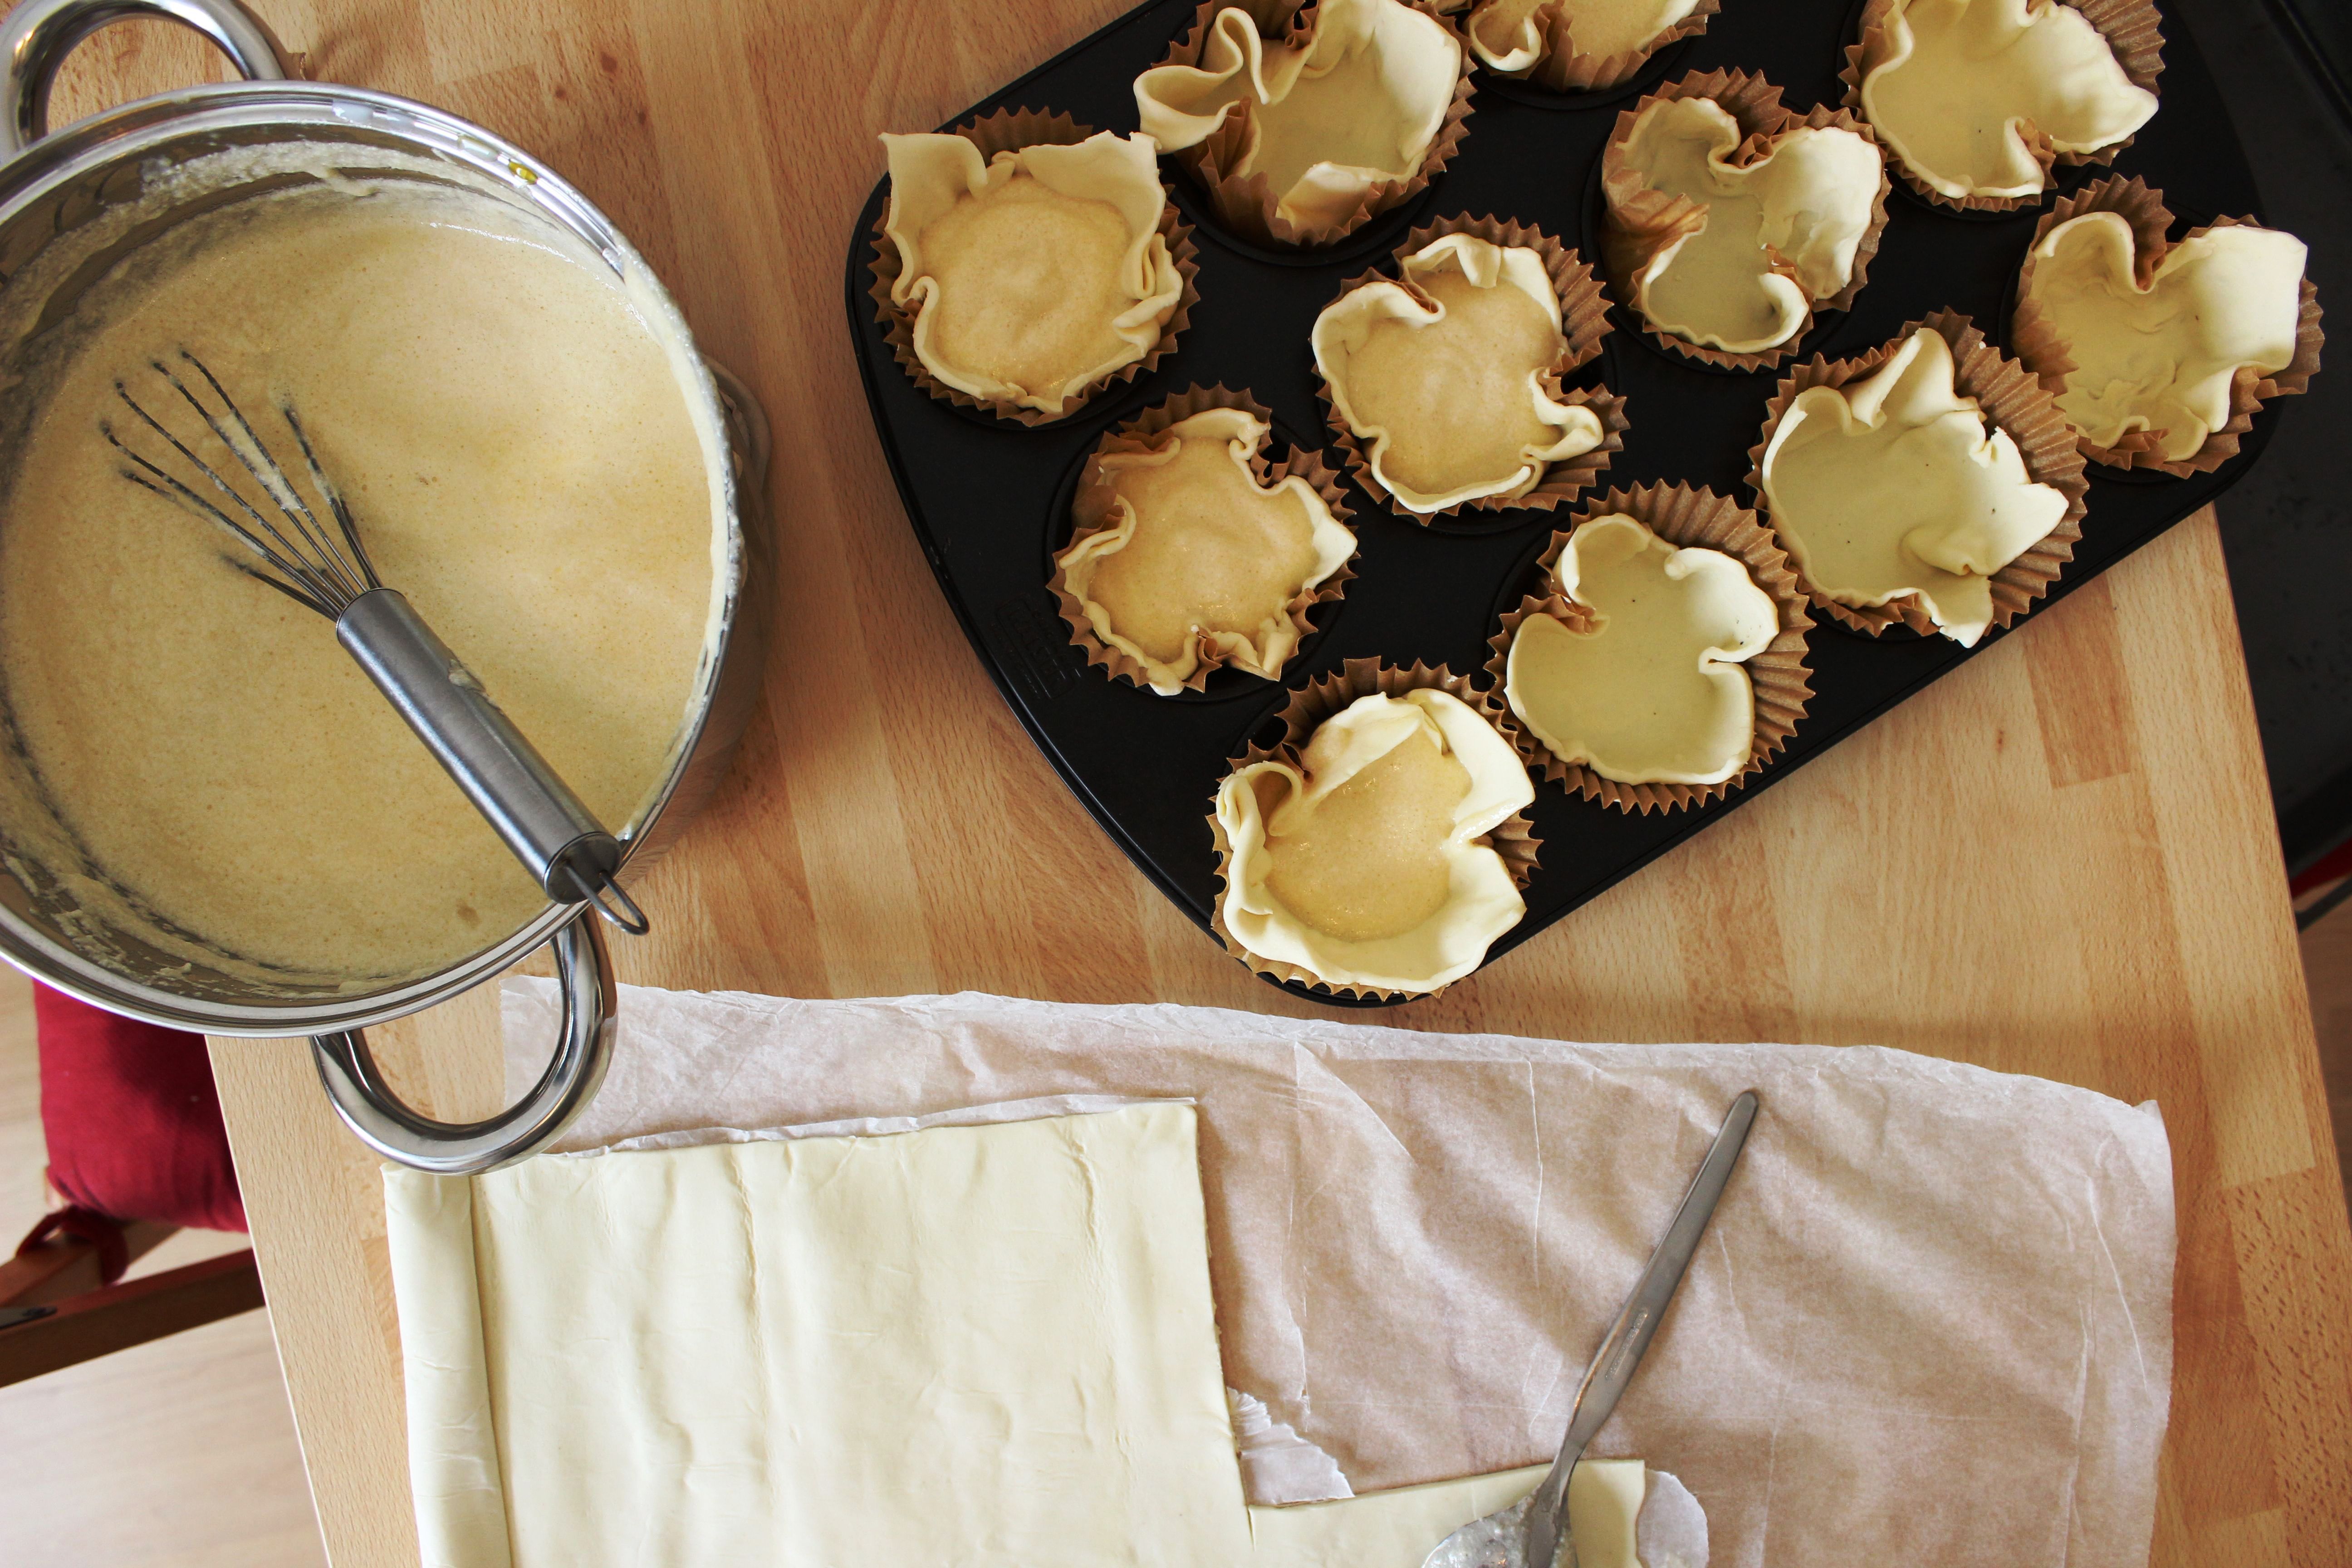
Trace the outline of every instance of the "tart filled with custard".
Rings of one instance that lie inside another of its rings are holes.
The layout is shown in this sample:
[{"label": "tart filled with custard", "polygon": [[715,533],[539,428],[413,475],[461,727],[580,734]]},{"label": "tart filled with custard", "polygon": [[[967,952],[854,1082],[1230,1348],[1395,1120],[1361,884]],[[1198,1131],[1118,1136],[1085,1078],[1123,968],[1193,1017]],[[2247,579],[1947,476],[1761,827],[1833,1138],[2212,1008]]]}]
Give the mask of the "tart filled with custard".
[{"label": "tart filled with custard", "polygon": [[1372,275],[1357,280],[1318,315],[1310,338],[1331,416],[1360,481],[1408,514],[1423,518],[1470,504],[1495,507],[1541,500],[1547,505],[1572,497],[1603,466],[1622,426],[1622,401],[1604,391],[1562,392],[1561,378],[1596,354],[1607,329],[1599,285],[1576,258],[1539,233],[1486,220],[1454,220],[1453,228],[1400,252],[1396,279]]},{"label": "tart filled with custard", "polygon": [[[1129,374],[1170,347],[1187,305],[1189,254],[1160,183],[1152,140],[1101,132],[1073,142],[1042,142],[984,153],[973,136],[959,133],[886,134],[891,186],[881,237],[887,310],[903,338],[901,357],[927,389],[1032,423],[1063,417],[1121,374]],[[972,129],[985,141],[1020,131],[998,117]]]},{"label": "tart filled with custard", "polygon": [[[1518,923],[1526,910],[1518,887],[1533,858],[1519,814],[1533,801],[1533,784],[1517,752],[1479,708],[1437,685],[1404,686],[1388,670],[1394,691],[1368,689],[1314,723],[1302,741],[1238,767],[1219,787],[1213,821],[1224,858],[1217,925],[1242,958],[1265,973],[1331,989],[1394,996],[1432,993],[1478,967],[1491,943]],[[1417,676],[1470,689],[1442,672],[1416,671]],[[1352,668],[1345,689],[1361,687],[1370,671]]]},{"label": "tart filled with custard", "polygon": [[1194,389],[1103,442],[1090,460],[1074,505],[1078,531],[1057,557],[1053,586],[1076,642],[1115,676],[1168,696],[1202,686],[1212,670],[1223,667],[1275,679],[1310,630],[1310,606],[1338,595],[1357,545],[1334,474],[1310,453],[1276,467],[1264,456],[1273,434],[1265,410],[1243,395]]}]

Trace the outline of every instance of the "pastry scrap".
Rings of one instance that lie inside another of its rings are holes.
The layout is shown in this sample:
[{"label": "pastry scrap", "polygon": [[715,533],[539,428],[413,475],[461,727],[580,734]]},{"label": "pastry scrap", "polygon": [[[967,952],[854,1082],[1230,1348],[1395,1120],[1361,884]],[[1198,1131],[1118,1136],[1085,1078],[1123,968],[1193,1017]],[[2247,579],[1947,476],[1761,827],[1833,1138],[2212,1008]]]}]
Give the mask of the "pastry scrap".
[{"label": "pastry scrap", "polygon": [[1978,400],[1956,391],[1953,349],[1941,333],[1922,326],[1905,339],[1881,369],[1841,386],[1815,385],[1800,392],[1779,418],[1759,465],[1760,483],[1777,534],[1813,590],[1840,605],[1874,607],[1911,599],[1944,636],[1972,647],[1994,621],[1993,575],[2051,534],[2068,512],[2074,499],[2056,486],[2035,481],[2011,433],[1988,421]]},{"label": "pastry scrap", "polygon": [[1526,910],[1509,868],[1486,837],[1533,801],[1533,785],[1517,752],[1486,717],[1448,692],[1422,687],[1393,697],[1375,690],[1318,724],[1303,750],[1240,767],[1224,780],[1216,801],[1216,819],[1229,852],[1220,912],[1224,927],[1250,957],[1301,969],[1327,984],[1414,994],[1436,990],[1476,968],[1490,944],[1517,923]]},{"label": "pastry scrap", "polygon": [[1661,46],[1703,31],[1706,18],[1717,9],[1717,0],[1475,0],[1463,29],[1475,55],[1497,75],[1533,79],[1555,89],[1588,89],[1616,85],[1632,78]]},{"label": "pastry scrap", "polygon": [[1560,596],[1589,613],[1579,626],[1547,613],[1527,616],[1509,645],[1504,691],[1513,711],[1557,758],[1621,784],[1716,784],[1744,771],[1754,746],[1755,696],[1742,664],[1766,650],[1781,630],[1780,608],[1737,556],[1709,548],[1677,548],[1630,515],[1610,514],[1585,521],[1569,537],[1551,572]]},{"label": "pastry scrap", "polygon": [[1272,434],[1265,420],[1245,408],[1214,407],[1192,415],[1146,438],[1114,443],[1096,458],[1076,500],[1079,532],[1056,560],[1055,587],[1099,641],[1139,667],[1129,677],[1165,696],[1199,684],[1208,669],[1223,665],[1275,679],[1308,628],[1304,612],[1355,552],[1357,541],[1312,483],[1294,473],[1265,483],[1262,453]]},{"label": "pastry scrap", "polygon": [[2302,379],[2273,383],[2293,366],[2305,377],[2317,363],[2317,311],[2305,283],[2306,247],[2291,234],[2233,222],[2196,232],[2176,246],[2161,247],[2162,221],[2151,227],[2153,264],[2129,216],[2097,209],[2050,226],[2030,252],[2021,287],[2017,338],[2022,355],[2056,394],[2058,406],[2095,459],[2128,464],[2137,455],[2164,467],[2221,460],[2210,443],[2263,396],[2301,390]]},{"label": "pastry scrap", "polygon": [[1590,406],[1560,401],[1558,377],[1570,355],[1559,298],[1540,252],[1456,233],[1445,235],[1402,259],[1402,281],[1374,279],[1350,289],[1319,314],[1311,335],[1313,351],[1336,416],[1359,441],[1374,479],[1404,509],[1427,515],[1471,499],[1523,497],[1543,480],[1549,466],[1596,450],[1607,437],[1601,418]]},{"label": "pastry scrap", "polygon": [[1102,132],[1075,144],[1038,144],[999,153],[986,163],[973,142],[961,134],[884,135],[891,181],[884,229],[901,266],[889,291],[892,303],[911,317],[913,352],[931,377],[972,397],[1055,416],[1066,413],[1105,379],[1153,353],[1183,293],[1183,279],[1160,228],[1167,204],[1150,139]]},{"label": "pastry scrap", "polygon": [[[1537,1466],[1497,1474],[1357,1494],[1339,1500],[1248,1510],[1253,1551],[1247,1568],[1422,1568],[1430,1546],[1468,1521],[1484,1517],[1528,1495],[1549,1471]],[[1706,1562],[1705,1511],[1677,1478],[1650,1469],[1640,1459],[1585,1459],[1572,1470],[1568,1488],[1567,1507],[1577,1568],[1645,1568]]]},{"label": "pastry scrap", "polygon": [[[1929,194],[1959,202],[1999,206],[2033,199],[2049,186],[2051,164],[2060,154],[2075,163],[2109,156],[2153,117],[2159,102],[2082,8],[2058,0],[1874,0],[1864,19],[1856,102],[1906,173]],[[2152,10],[2147,27],[2155,45]]]},{"label": "pastry scrap", "polygon": [[1465,66],[1461,44],[1443,23],[1399,0],[1322,0],[1304,14],[1307,26],[1278,41],[1265,38],[1249,10],[1227,5],[1210,17],[1194,62],[1158,65],[1133,83],[1143,131],[1170,152],[1185,152],[1212,189],[1223,187],[1227,218],[1249,208],[1275,238],[1308,244],[1328,239],[1411,193],[1438,148]]},{"label": "pastry scrap", "polygon": [[[1850,300],[1865,240],[1874,248],[1885,186],[1883,156],[1868,136],[1842,124],[1801,122],[1778,107],[1774,90],[1767,112],[1752,114],[1780,127],[1758,137],[1715,96],[1654,97],[1621,119],[1603,156],[1612,249],[1630,304],[1660,334],[1735,355],[1762,354],[1789,345],[1806,330],[1815,307]],[[1732,89],[1754,86],[1733,78]]]}]

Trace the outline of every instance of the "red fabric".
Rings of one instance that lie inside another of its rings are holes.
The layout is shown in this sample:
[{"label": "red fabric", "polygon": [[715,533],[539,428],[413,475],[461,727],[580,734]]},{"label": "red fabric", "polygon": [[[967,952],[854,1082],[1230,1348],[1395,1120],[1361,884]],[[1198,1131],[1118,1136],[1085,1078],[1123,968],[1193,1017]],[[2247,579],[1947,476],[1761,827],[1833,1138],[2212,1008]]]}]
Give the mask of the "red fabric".
[{"label": "red fabric", "polygon": [[16,1255],[21,1258],[54,1236],[62,1235],[89,1242],[97,1247],[100,1257],[100,1284],[111,1285],[128,1269],[128,1240],[121,1225],[112,1218],[79,1205],[47,1213],[17,1245]]},{"label": "red fabric", "polygon": [[2291,881],[2292,891],[2295,896],[2352,874],[2352,841],[2347,841]]},{"label": "red fabric", "polygon": [[125,1019],[36,984],[42,1112],[52,1186],[72,1204],[117,1219],[156,1221],[186,1227],[242,1231],[247,1227],[203,1037]]}]

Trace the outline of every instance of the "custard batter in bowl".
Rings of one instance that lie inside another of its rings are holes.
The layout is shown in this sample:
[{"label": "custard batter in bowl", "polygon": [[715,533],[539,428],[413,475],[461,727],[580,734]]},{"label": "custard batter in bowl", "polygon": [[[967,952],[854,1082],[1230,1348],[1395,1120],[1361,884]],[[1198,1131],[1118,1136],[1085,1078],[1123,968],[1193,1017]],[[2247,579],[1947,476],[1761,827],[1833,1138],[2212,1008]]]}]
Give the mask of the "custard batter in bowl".
[{"label": "custard batter in bowl", "polygon": [[725,607],[729,504],[721,434],[697,417],[688,363],[651,319],[669,306],[630,289],[581,240],[501,200],[395,166],[306,173],[292,156],[284,183],[193,217],[122,256],[62,321],[23,321],[16,287],[0,292],[1,365],[29,414],[0,426],[0,689],[14,761],[0,784],[0,833],[20,882],[32,860],[82,913],[76,945],[105,944],[110,928],[266,994],[366,991],[429,974],[509,937],[545,910],[541,892],[341,647],[330,624],[237,568],[238,548],[209,523],[126,480],[100,421],[160,457],[114,391],[127,378],[167,424],[194,428],[189,411],[156,403],[148,362],[193,350],[275,443],[278,398],[291,399],[383,581],[403,592],[596,816],[617,834],[660,800],[691,732]]}]

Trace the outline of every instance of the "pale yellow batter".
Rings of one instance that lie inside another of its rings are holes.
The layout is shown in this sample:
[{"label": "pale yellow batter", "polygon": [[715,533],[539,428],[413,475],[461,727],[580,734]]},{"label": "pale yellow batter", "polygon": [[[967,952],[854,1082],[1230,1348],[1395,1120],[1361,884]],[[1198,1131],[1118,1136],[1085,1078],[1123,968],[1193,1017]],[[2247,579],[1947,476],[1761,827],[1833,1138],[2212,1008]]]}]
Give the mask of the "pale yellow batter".
[{"label": "pale yellow batter", "polygon": [[[1385,466],[1416,491],[1444,491],[1501,475],[1514,477],[1526,468],[1525,448],[1547,447],[1557,437],[1555,428],[1538,418],[1534,402],[1524,394],[1530,368],[1548,368],[1562,351],[1559,330],[1536,303],[1516,289],[1476,287],[1458,272],[1447,270],[1421,281],[1448,321],[1423,333],[1394,320],[1377,324],[1360,359],[1361,412],[1368,422],[1396,426]],[[1454,396],[1439,391],[1441,381],[1454,382]]]},{"label": "pale yellow batter", "polygon": [[1057,388],[1128,353],[1112,323],[1134,302],[1122,288],[1121,263],[1131,238],[1120,212],[1108,202],[1063,195],[1030,177],[1017,176],[979,195],[966,195],[922,232],[922,241],[940,287],[931,339],[944,360],[1023,389]]},{"label": "pale yellow batter", "polygon": [[1431,732],[1414,732],[1317,801],[1317,810],[1274,815],[1266,844],[1271,861],[1265,887],[1300,919],[1318,931],[1351,942],[1379,940],[1419,926],[1444,904],[1450,890],[1450,870],[1444,849],[1453,833],[1454,811],[1471,787],[1470,776],[1458,760],[1443,752]]},{"label": "pale yellow batter", "polygon": [[[97,868],[85,906],[107,904],[110,883],[192,939],[174,944],[235,973],[333,983],[425,973],[507,935],[544,906],[538,889],[342,649],[329,621],[233,569],[220,531],[124,480],[99,422],[123,419],[113,383],[184,345],[205,359],[275,443],[272,395],[289,395],[354,511],[368,552],[610,830],[621,830],[666,778],[687,717],[713,609],[719,489],[671,357],[609,269],[489,198],[444,189],[343,183],[244,203],[184,226],[89,292],[70,337],[17,352],[16,369],[43,401],[19,450],[1,454],[9,482],[0,529],[0,677],[39,784]],[[19,846],[55,831],[20,820],[5,824]]]}]

